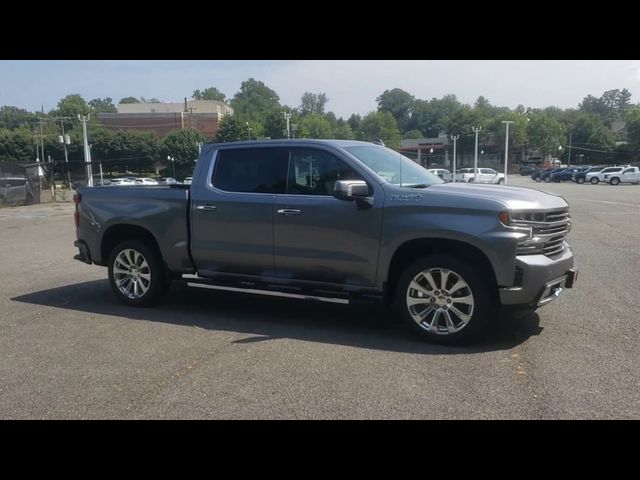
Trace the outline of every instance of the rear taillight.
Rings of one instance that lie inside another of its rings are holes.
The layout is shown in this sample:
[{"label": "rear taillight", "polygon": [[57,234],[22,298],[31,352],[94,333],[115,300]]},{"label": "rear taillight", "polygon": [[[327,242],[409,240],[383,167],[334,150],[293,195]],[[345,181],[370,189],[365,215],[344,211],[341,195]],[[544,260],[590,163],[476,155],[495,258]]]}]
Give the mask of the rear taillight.
[{"label": "rear taillight", "polygon": [[79,214],[78,207],[81,201],[81,194],[77,193],[73,195],[73,199],[75,206],[74,216],[74,220],[76,228],[79,228]]}]

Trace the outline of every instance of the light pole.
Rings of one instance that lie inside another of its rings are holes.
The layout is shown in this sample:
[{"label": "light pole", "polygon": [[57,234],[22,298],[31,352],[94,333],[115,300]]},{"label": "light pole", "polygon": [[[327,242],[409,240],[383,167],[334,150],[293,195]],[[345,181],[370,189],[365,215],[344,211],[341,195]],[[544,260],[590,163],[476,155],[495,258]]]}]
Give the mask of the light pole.
[{"label": "light pole", "polygon": [[506,126],[505,147],[505,157],[504,178],[504,183],[506,186],[507,182],[507,175],[508,157],[508,153],[509,131],[509,125],[515,121],[502,121],[501,123],[505,124]]},{"label": "light pole", "polygon": [[286,121],[286,127],[287,135],[287,139],[290,139],[290,125],[291,113],[289,112],[282,112],[284,113],[284,117]]},{"label": "light pole", "polygon": [[248,120],[246,123],[248,131],[248,140],[251,140],[250,131],[251,131]]},{"label": "light pole", "polygon": [[82,121],[83,127],[83,141],[84,145],[85,161],[87,177],[87,186],[93,187],[93,178],[90,152],[88,144],[87,131],[86,122],[90,119],[90,114],[87,116],[82,116],[78,113],[78,118]]},{"label": "light pole", "polygon": [[58,137],[59,142],[63,145],[65,157],[65,161],[67,172],[68,181],[69,189],[71,188],[71,184],[70,173],[68,163],[68,156],[67,147],[70,143],[70,136],[64,133],[64,127],[62,119],[61,121],[62,135]]},{"label": "light pole", "polygon": [[475,133],[475,143],[474,164],[474,183],[478,182],[477,181],[478,167],[478,135],[481,130],[482,127],[472,127],[472,129]]},{"label": "light pole", "polygon": [[460,135],[451,135],[451,139],[453,140],[453,166],[452,181],[456,183],[456,168],[457,154],[456,145]]},{"label": "light pole", "polygon": [[[433,150],[434,152],[433,148],[430,148],[429,151],[430,154],[429,159],[430,160],[432,165],[433,165]],[[427,164],[428,166],[428,161]]]},{"label": "light pole", "polygon": [[172,165],[173,178],[175,178],[176,174],[175,173],[175,158],[169,155],[168,157],[167,155],[167,160],[171,161]]}]

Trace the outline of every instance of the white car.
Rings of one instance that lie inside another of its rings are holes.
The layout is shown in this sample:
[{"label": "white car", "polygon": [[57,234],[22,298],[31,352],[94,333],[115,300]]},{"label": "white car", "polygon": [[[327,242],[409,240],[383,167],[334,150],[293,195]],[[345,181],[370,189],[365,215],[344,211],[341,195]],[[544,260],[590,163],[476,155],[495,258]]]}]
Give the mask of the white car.
[{"label": "white car", "polygon": [[631,167],[628,165],[626,166],[608,167],[598,172],[591,172],[586,174],[585,181],[595,185],[602,181],[605,181],[605,175],[618,174],[622,173],[623,169]]},{"label": "white car", "polygon": [[450,181],[451,174],[449,170],[443,169],[428,169],[429,172],[433,174],[446,181]]},{"label": "white car", "polygon": [[[503,173],[500,173],[490,168],[478,168],[477,179],[477,183],[504,184],[505,181]],[[456,179],[463,182],[472,183],[475,181],[474,168],[465,168],[459,170],[459,176],[456,176]]]},{"label": "white car", "polygon": [[158,185],[158,183],[156,180],[149,178],[136,178],[135,183],[137,185]]},{"label": "white car", "polygon": [[160,185],[164,185],[177,184],[178,182],[175,178],[169,177],[162,177],[158,179],[158,184]]},{"label": "white car", "polygon": [[117,179],[111,179],[109,184],[105,184],[105,186],[130,186],[135,185],[135,182],[129,178],[119,178]]},{"label": "white car", "polygon": [[191,185],[192,181],[192,177],[186,177],[183,182],[183,184],[187,185]]},{"label": "white car", "polygon": [[638,184],[640,181],[640,169],[637,167],[629,167],[618,173],[613,173],[605,174],[604,179],[607,182],[612,185],[617,185],[620,183],[627,183]]}]

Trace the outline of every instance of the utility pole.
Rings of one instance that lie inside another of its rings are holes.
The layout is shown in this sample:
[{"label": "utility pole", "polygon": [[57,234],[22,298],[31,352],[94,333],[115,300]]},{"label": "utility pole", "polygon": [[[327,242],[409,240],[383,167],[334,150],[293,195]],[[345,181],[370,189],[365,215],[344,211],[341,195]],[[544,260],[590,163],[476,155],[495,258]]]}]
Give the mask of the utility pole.
[{"label": "utility pole", "polygon": [[478,182],[477,181],[478,169],[478,134],[482,127],[472,127],[472,129],[475,133],[475,144],[474,165],[474,183]]},{"label": "utility pole", "polygon": [[570,138],[568,154],[568,159],[567,166],[569,167],[571,166],[570,162],[571,160],[571,156],[572,138],[572,133],[570,133]]},{"label": "utility pole", "polygon": [[64,119],[60,118],[62,136],[59,136],[59,143],[63,144],[64,151],[65,157],[65,164],[67,172],[68,181],[69,189],[71,188],[71,183],[69,167],[68,162],[68,154],[67,147],[70,143],[70,136],[64,132],[64,127],[63,120]]},{"label": "utility pole", "polygon": [[83,127],[83,139],[85,159],[87,179],[87,186],[93,187],[93,183],[91,162],[91,158],[88,143],[86,123],[90,119],[90,114],[86,116],[82,116],[78,113],[78,118],[82,121]]},{"label": "utility pole", "polygon": [[291,113],[289,112],[284,112],[284,116],[286,120],[287,132],[287,138],[290,139],[290,123]]},{"label": "utility pole", "polygon": [[453,140],[453,164],[452,181],[456,183],[456,171],[457,151],[456,149],[457,145],[457,140],[459,139],[460,135],[451,135],[451,139]]},{"label": "utility pole", "polygon": [[509,131],[509,125],[515,121],[502,121],[501,123],[505,124],[506,126],[505,147],[505,154],[504,181],[505,186],[507,183],[507,175],[508,157],[508,153]]},{"label": "utility pole", "polygon": [[52,202],[56,202],[55,193],[55,182],[54,178],[55,172],[55,164],[52,160],[50,155],[49,154],[48,159],[48,160],[50,171],[49,179],[50,185],[51,194],[52,198]]}]

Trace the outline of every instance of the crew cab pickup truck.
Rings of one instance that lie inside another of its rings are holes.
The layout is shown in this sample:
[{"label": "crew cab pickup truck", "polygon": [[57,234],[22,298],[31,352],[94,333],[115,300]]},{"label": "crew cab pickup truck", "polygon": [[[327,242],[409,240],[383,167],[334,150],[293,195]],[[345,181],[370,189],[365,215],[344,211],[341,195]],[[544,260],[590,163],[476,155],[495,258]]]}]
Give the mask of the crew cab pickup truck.
[{"label": "crew cab pickup truck", "polygon": [[620,183],[627,183],[638,184],[640,181],[640,169],[637,167],[630,167],[620,171],[622,172],[604,174],[604,181],[612,185],[617,185]]},{"label": "crew cab pickup truck", "polygon": [[501,307],[531,311],[557,298],[564,289],[572,287],[577,273],[571,248],[565,241],[571,227],[568,203],[560,196],[526,188],[444,182],[413,161],[384,146],[345,140],[271,140],[204,145],[190,185],[80,188],[74,199],[78,254],[76,260],[107,267],[110,286],[119,300],[133,306],[148,306],[161,300],[173,279],[186,279],[189,286],[267,293],[346,303],[359,300],[381,301],[392,304],[404,322],[425,338],[440,343],[467,341],[482,334]]}]

